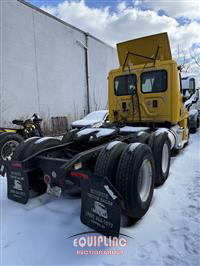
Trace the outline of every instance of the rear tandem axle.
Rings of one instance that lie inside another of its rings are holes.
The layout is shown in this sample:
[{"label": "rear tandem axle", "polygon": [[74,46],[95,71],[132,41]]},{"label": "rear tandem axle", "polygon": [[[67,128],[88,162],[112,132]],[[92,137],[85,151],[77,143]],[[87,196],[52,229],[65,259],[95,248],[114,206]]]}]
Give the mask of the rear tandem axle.
[{"label": "rear tandem axle", "polygon": [[69,187],[80,189],[82,202],[81,207],[81,221],[90,227],[106,235],[119,235],[121,212],[125,215],[132,218],[137,219],[141,218],[147,212],[153,195],[154,185],[160,185],[164,183],[168,176],[170,163],[170,152],[172,145],[168,132],[160,131],[150,132],[148,128],[143,131],[133,132],[118,132],[114,129],[85,129],[86,133],[80,134],[75,134],[74,142],[62,143],[58,140],[54,138],[40,138],[36,137],[28,139],[22,144],[18,146],[11,161],[3,162],[1,169],[1,174],[7,174],[8,194],[8,198],[23,204],[27,203],[33,191],[40,195],[46,192],[53,194],[60,195],[62,191],[69,190]]}]

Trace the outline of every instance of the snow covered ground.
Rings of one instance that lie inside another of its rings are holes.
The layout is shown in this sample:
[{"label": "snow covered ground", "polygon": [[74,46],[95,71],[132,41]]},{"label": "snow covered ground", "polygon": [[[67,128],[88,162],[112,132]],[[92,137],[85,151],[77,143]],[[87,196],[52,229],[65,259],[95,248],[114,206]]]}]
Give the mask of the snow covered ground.
[{"label": "snow covered ground", "polygon": [[[133,239],[127,239],[127,246],[123,248],[124,253],[120,255],[76,255],[77,248],[73,247],[73,238],[67,239],[69,236],[89,230],[85,225],[81,224],[79,217],[80,211],[80,199],[64,195],[58,199],[52,198],[47,195],[33,199],[26,205],[21,205],[7,199],[6,194],[6,179],[1,177],[1,264],[6,265],[119,265],[200,265],[200,131],[194,135],[191,135],[190,144],[177,156],[172,158],[169,178],[163,186],[156,188],[150,209],[144,217],[138,222],[128,227],[121,228],[121,232],[135,238]],[[104,251],[106,248],[101,247]]]}]

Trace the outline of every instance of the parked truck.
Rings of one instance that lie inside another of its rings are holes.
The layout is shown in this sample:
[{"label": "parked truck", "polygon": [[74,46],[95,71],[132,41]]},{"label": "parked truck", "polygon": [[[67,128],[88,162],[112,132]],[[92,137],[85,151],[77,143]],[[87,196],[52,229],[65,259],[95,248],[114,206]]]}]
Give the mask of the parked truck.
[{"label": "parked truck", "polygon": [[196,88],[195,80],[195,76],[193,75],[188,75],[183,77],[182,78],[182,90],[184,98],[184,106],[188,109],[189,113],[189,129],[191,133],[195,133],[197,129],[199,126],[200,104],[199,93],[199,89]]},{"label": "parked truck", "polygon": [[181,150],[188,142],[189,132],[188,128],[189,122],[188,110],[184,105],[181,84],[180,68],[172,58],[167,33],[162,33],[116,44],[120,64],[118,68],[110,71],[108,79],[109,123],[103,128],[87,128],[70,132],[70,137],[64,136],[63,141],[53,138],[42,138],[36,137],[28,139],[16,148],[11,161],[3,162],[1,173],[7,174],[8,198],[17,202],[26,204],[34,191],[38,196],[46,192],[58,195],[71,186],[79,187],[81,191],[81,221],[93,229],[107,235],[119,235],[121,214],[134,219],[139,219],[143,217],[149,208],[153,195],[154,187],[162,185],[168,179],[170,164],[170,155],[172,150]]}]

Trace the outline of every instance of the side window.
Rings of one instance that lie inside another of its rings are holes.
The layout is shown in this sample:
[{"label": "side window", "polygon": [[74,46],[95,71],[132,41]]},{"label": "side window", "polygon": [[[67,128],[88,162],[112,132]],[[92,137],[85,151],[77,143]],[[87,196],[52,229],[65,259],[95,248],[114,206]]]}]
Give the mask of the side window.
[{"label": "side window", "polygon": [[167,90],[167,72],[164,70],[159,70],[161,71],[157,71],[145,72],[141,74],[141,89],[143,93],[153,93],[162,92]]},{"label": "side window", "polygon": [[132,95],[135,90],[136,90],[136,86],[137,80],[136,75],[130,74],[132,75],[129,75],[117,76],[114,81],[114,83],[115,95],[118,96]]}]

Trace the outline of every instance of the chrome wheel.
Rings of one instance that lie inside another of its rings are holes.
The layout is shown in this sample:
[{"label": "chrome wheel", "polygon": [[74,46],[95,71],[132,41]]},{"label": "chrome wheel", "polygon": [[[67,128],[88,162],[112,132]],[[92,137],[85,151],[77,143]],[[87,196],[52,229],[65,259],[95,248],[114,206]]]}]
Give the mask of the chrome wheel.
[{"label": "chrome wheel", "polygon": [[139,171],[138,186],[138,190],[141,201],[144,202],[148,199],[151,190],[152,180],[152,167],[151,162],[147,159],[145,159],[142,164]]},{"label": "chrome wheel", "polygon": [[19,144],[20,143],[14,140],[9,140],[11,141],[7,141],[6,144],[5,142],[1,150],[1,156],[3,160],[11,160],[13,154],[16,148]]},{"label": "chrome wheel", "polygon": [[167,173],[166,172],[168,168],[169,160],[169,149],[167,144],[166,143],[163,145],[162,156],[162,169],[163,173]]}]

